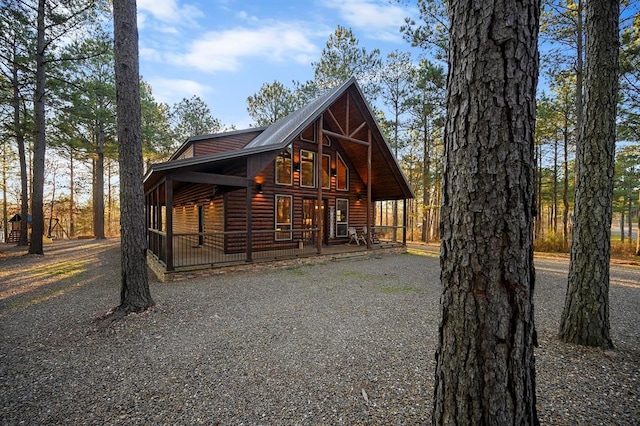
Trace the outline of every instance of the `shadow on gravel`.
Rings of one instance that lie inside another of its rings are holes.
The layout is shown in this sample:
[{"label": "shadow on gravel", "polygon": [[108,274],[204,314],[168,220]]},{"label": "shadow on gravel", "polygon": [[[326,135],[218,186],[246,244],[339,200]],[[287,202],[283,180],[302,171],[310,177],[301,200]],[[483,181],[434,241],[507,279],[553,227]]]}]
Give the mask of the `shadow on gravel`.
[{"label": "shadow on gravel", "polygon": [[119,253],[119,240],[84,240],[76,241],[57,241],[45,247],[45,255],[32,255],[26,254],[26,248],[14,248],[9,255],[0,259],[0,315],[10,311],[38,304],[59,297],[93,283],[102,282],[105,278],[105,271],[99,267],[107,262]]}]

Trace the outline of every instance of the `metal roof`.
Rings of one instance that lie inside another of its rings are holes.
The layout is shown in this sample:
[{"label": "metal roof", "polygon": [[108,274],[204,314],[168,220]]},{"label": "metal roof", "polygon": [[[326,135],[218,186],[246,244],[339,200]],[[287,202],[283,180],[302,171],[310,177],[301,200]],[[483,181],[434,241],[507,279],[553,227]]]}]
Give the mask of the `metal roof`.
[{"label": "metal roof", "polygon": [[341,85],[328,91],[311,102],[278,121],[270,126],[262,133],[246,145],[245,148],[253,148],[263,146],[272,146],[276,145],[284,148],[304,129],[308,126],[316,119],[317,115],[333,103],[343,92],[348,87],[352,84],[357,84],[355,78],[352,77]]},{"label": "metal roof", "polygon": [[[391,151],[377,122],[371,113],[371,109],[363,95],[354,77],[352,77],[339,86],[329,90],[311,102],[266,128],[257,136],[240,149],[225,152],[182,159],[173,159],[166,162],[152,165],[148,170],[144,178],[145,186],[152,185],[168,172],[181,169],[188,170],[203,170],[212,166],[226,162],[240,160],[258,154],[273,152],[279,152],[292,142],[299,134],[316,120],[320,114],[329,108],[352,87],[361,103],[368,112],[364,114],[372,127],[377,154],[382,162],[379,166],[388,170],[389,175],[382,175],[377,185],[388,184],[392,181],[396,182],[399,191],[394,198],[411,198],[415,197],[408,182]],[[230,134],[250,131],[261,130],[261,128],[253,128],[245,130],[230,132],[222,134],[199,136],[191,138],[179,149],[182,150],[187,143],[202,140],[211,139]]]}]

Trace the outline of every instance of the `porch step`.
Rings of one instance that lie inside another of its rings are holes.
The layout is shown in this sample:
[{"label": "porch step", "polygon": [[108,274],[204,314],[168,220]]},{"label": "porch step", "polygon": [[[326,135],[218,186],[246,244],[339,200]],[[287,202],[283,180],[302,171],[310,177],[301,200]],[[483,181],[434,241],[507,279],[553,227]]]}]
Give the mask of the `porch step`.
[{"label": "porch step", "polygon": [[365,251],[357,251],[353,252],[347,252],[339,254],[330,255],[330,260],[335,261],[340,261],[351,260],[355,259],[362,258],[362,259],[370,257],[371,252]]}]

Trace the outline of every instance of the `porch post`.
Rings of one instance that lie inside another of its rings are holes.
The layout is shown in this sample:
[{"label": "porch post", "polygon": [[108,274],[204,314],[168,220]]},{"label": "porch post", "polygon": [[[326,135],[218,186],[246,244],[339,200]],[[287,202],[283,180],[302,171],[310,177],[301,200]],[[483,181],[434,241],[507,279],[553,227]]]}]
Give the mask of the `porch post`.
[{"label": "porch post", "polygon": [[158,185],[154,191],[154,200],[155,206],[154,215],[155,229],[158,231],[157,236],[158,258],[165,261],[165,268],[166,266],[166,241],[164,244],[160,233],[162,230],[161,204],[160,192],[162,188],[162,184],[158,184]]},{"label": "porch post", "polygon": [[166,251],[167,255],[166,262],[166,270],[171,272],[174,268],[173,249],[173,221],[172,217],[173,203],[173,182],[171,178],[165,178],[165,195],[166,217]]},{"label": "porch post", "polygon": [[252,245],[253,241],[252,236],[252,200],[253,180],[247,178],[246,185],[246,262],[252,262]]},{"label": "porch post", "polygon": [[408,224],[407,209],[407,200],[405,197],[403,200],[403,245],[407,246],[406,245],[407,229]]},{"label": "porch post", "polygon": [[322,162],[323,154],[323,133],[322,129],[323,125],[323,114],[321,114],[317,122],[315,139],[316,139],[318,146],[318,164],[319,164],[317,176],[317,198],[315,216],[316,214],[316,225],[318,230],[316,238],[317,250],[317,254],[322,254],[322,243],[324,227],[324,221],[322,193],[322,178],[323,160]]},{"label": "porch post", "polygon": [[372,136],[371,131],[372,130],[368,129],[368,136],[367,159],[367,190],[366,213],[366,218],[367,234],[366,239],[367,249],[371,249],[372,226],[371,221],[371,210],[372,202],[371,198],[372,194],[371,193],[372,159]]}]

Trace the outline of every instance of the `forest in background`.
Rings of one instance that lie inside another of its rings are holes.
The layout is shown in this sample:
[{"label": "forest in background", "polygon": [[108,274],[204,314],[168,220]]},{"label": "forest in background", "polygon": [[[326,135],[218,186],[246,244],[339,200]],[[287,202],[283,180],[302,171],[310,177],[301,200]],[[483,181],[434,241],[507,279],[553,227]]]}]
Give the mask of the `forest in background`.
[{"label": "forest in background", "polygon": [[[2,239],[7,242],[11,228],[8,220],[25,208],[33,214],[34,189],[42,185],[41,201],[46,235],[62,239],[83,236],[102,238],[119,233],[118,176],[112,29],[109,4],[98,1],[40,0],[9,0],[0,11],[0,103],[2,226]],[[409,241],[433,241],[439,238],[446,71],[447,17],[442,2],[423,0],[417,2],[422,17],[419,22],[409,20],[401,30],[409,45],[421,47],[422,54],[417,58],[408,52],[394,51],[383,57],[378,50],[366,51],[350,28],[336,27],[316,62],[311,63],[315,79],[287,84],[277,81],[265,82],[259,91],[247,99],[247,111],[256,126],[268,125],[283,117],[326,90],[356,75],[417,198],[407,203]],[[539,85],[536,133],[537,193],[536,241],[539,249],[567,252],[570,240],[575,178],[574,169],[575,143],[582,115],[584,67],[584,5],[573,1],[546,1],[541,21],[541,80]],[[625,2],[621,14],[621,71],[618,115],[613,238],[633,252],[639,251],[638,222],[640,199],[640,15],[636,4]],[[148,164],[163,161],[190,136],[235,129],[233,125],[219,122],[202,99],[187,93],[182,101],[170,106],[155,99],[151,85],[143,80],[141,86],[144,161]],[[43,173],[37,170],[40,151],[37,105],[38,94],[47,101],[44,122],[46,151]],[[380,223],[397,223],[400,207],[392,203],[378,207]],[[44,8],[44,43],[38,44],[38,6]],[[46,68],[44,83],[38,79],[38,69]]]}]

